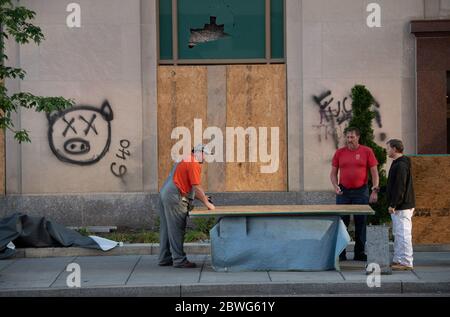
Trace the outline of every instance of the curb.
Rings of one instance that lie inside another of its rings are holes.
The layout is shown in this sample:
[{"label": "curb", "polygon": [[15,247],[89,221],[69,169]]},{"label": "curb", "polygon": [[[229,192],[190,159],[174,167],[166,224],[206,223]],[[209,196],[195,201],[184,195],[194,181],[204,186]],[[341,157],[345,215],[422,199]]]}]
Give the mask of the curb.
[{"label": "curb", "polygon": [[[94,249],[89,249],[77,247],[59,248],[20,248],[16,249],[16,253],[13,258],[34,258],[57,257],[91,256],[111,256],[134,255],[155,255],[159,254],[159,244],[155,243],[143,244],[125,244],[121,247],[117,247],[109,251],[105,251]],[[186,254],[210,254],[210,243],[184,243]],[[450,252],[450,244],[438,244],[434,245],[417,245],[413,247],[415,252]],[[353,247],[354,243],[350,243],[347,247],[347,252],[353,252]],[[393,244],[390,242],[390,251],[393,252]]]},{"label": "curb", "polygon": [[[124,244],[123,246],[119,246],[109,251],[104,251],[96,249],[90,249],[78,247],[32,248],[17,248],[13,258],[35,258],[58,257],[90,256],[112,256],[135,255],[159,255],[159,244],[142,244]],[[185,243],[185,252],[189,254],[210,254],[210,245],[206,243]]]},{"label": "curb", "polygon": [[33,297],[65,297],[74,296],[78,297],[105,296],[135,297],[150,296],[181,297],[210,296],[284,296],[288,295],[292,296],[323,295],[348,295],[352,294],[365,295],[373,295],[392,294],[397,295],[420,294],[437,294],[450,296],[450,282],[434,282],[430,283],[420,282],[391,282],[385,283],[379,288],[369,288],[365,283],[357,282],[337,282],[335,283],[254,283],[232,284],[214,284],[158,285],[126,286],[126,285],[102,287],[86,287],[73,289],[65,288],[57,288],[53,289],[47,288],[15,290],[0,290],[0,297],[18,297],[22,296]]}]

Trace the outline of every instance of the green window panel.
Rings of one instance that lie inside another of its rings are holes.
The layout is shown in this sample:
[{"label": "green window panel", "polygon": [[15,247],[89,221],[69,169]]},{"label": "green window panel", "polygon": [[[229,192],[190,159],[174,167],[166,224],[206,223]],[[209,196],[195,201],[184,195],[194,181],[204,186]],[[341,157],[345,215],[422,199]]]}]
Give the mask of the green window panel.
[{"label": "green window panel", "polygon": [[[188,60],[197,60],[208,59],[212,60],[229,59],[266,59],[265,8],[265,0],[177,0],[177,22],[178,28],[177,59]],[[271,0],[270,7],[270,40],[271,58],[284,59],[284,0]],[[159,0],[159,16],[160,60],[173,60],[172,13],[172,0]]]},{"label": "green window panel", "polygon": [[159,0],[159,27],[160,59],[163,60],[172,59],[173,55],[172,44],[172,0]]},{"label": "green window panel", "polygon": [[284,0],[271,0],[271,58],[284,58]]}]

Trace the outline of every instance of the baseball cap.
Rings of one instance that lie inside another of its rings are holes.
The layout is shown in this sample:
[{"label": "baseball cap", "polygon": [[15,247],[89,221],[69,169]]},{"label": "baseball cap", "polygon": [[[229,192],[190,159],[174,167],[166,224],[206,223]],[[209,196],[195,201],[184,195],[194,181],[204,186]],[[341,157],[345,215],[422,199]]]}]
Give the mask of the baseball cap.
[{"label": "baseball cap", "polygon": [[211,152],[206,145],[202,144],[199,144],[195,146],[192,151],[194,153],[198,152],[202,152],[207,155],[211,155]]}]

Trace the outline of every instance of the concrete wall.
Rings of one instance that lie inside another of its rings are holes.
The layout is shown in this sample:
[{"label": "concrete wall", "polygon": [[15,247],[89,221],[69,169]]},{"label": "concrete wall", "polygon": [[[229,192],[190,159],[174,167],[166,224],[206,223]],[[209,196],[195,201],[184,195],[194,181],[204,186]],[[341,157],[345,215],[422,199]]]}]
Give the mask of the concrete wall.
[{"label": "concrete wall", "polygon": [[[375,126],[376,141],[383,145],[381,133],[385,134],[387,138],[404,138],[407,153],[416,153],[415,119],[415,79],[414,58],[415,46],[414,37],[409,32],[409,23],[411,19],[424,18],[424,2],[420,0],[376,1],[381,7],[381,28],[369,28],[366,23],[366,19],[369,14],[366,10],[367,5],[374,1],[348,0],[302,0],[301,20],[302,30],[302,54],[303,71],[302,108],[304,177],[303,181],[305,190],[330,190],[329,175],[332,156],[336,148],[332,134],[333,128],[337,128],[339,147],[343,145],[342,132],[347,123],[337,124],[333,127],[331,123],[321,119],[318,104],[313,100],[313,96],[319,97],[326,91],[332,92],[324,101],[334,98],[329,107],[336,110],[341,102],[341,116],[344,99],[349,96],[351,88],[356,84],[363,84],[370,90],[380,105],[381,127]],[[287,28],[288,36],[290,32],[298,34],[298,30]],[[349,97],[346,101],[347,110],[352,103]]]},{"label": "concrete wall", "polygon": [[450,17],[450,0],[424,0],[424,2],[425,18],[429,19],[436,18],[446,18]]},{"label": "concrete wall", "polygon": [[[49,143],[49,122],[45,115],[24,111],[14,116],[16,126],[30,129],[32,144],[18,145],[9,132],[6,136],[6,184],[7,200],[0,202],[0,209],[4,214],[19,211],[57,216],[67,224],[139,225],[151,223],[157,203],[158,176],[157,47],[157,25],[156,0],[80,0],[82,28],[69,29],[66,24],[68,0],[27,0],[20,3],[38,12],[36,22],[44,31],[47,39],[39,46],[31,44],[20,47],[9,41],[7,51],[11,64],[23,67],[29,73],[24,81],[6,83],[11,92],[28,91],[38,94],[62,96],[75,99],[78,106],[87,105],[100,109],[106,99],[112,110],[109,150],[96,163],[81,165],[61,160],[52,150]],[[339,102],[341,106],[355,84],[365,84],[379,103],[382,126],[375,128],[376,140],[382,145],[381,132],[388,138],[403,138],[407,153],[416,153],[415,40],[409,31],[409,22],[414,19],[445,17],[450,15],[450,0],[377,0],[381,7],[381,28],[369,28],[366,24],[368,0],[286,0],[286,60],[287,190],[294,193],[268,193],[271,202],[283,201],[287,203],[307,203],[311,200],[297,199],[297,193],[319,191],[316,202],[329,202],[332,197],[328,178],[331,159],[336,147],[331,131],[333,127],[320,118],[319,107],[312,97],[331,92],[324,100],[334,99],[330,106],[336,110]],[[108,139],[107,115],[79,109],[78,113],[59,115],[59,124],[54,126],[55,139],[63,142],[74,130],[61,121],[64,117],[81,134],[89,126],[79,116],[89,120],[96,114],[95,127],[103,139],[92,143],[93,152],[101,153]],[[238,196],[240,203],[252,202],[253,193],[233,193],[222,201],[228,203]],[[126,173],[121,177],[115,176],[110,169],[118,173],[120,164],[126,166]],[[217,112],[205,114],[214,122]],[[340,134],[346,123],[335,126]],[[121,153],[121,142],[128,147]],[[208,67],[212,73],[221,68]],[[217,104],[223,103],[223,98],[217,98]],[[348,110],[352,100],[345,101]]]},{"label": "concrete wall", "polygon": [[450,17],[450,0],[440,0],[439,16],[442,17],[446,18]]},{"label": "concrete wall", "polygon": [[[20,172],[7,178],[7,193],[38,194],[51,193],[102,192],[122,192],[143,191],[143,106],[141,48],[141,0],[124,1],[114,0],[77,1],[81,7],[81,28],[69,28],[66,24],[66,6],[73,1],[49,0],[33,0],[20,3],[37,12],[35,23],[42,28],[45,39],[40,46],[29,44],[21,47],[18,60],[27,73],[25,80],[20,83],[20,90],[40,95],[62,96],[75,99],[77,107],[84,105],[100,108],[105,100],[109,102],[113,116],[108,133],[108,122],[99,112],[79,110],[63,115],[67,122],[74,120],[70,127],[60,118],[53,126],[53,137],[56,150],[77,162],[89,160],[92,155],[99,156],[110,140],[109,151],[95,163],[83,165],[64,161],[52,152],[48,132],[51,125],[46,116],[32,111],[21,111],[20,124],[30,131],[32,142],[18,149],[10,135],[7,141],[7,151],[11,152],[11,160],[7,160],[8,168],[20,162]],[[69,155],[63,148],[63,142],[75,137],[82,137],[91,143],[91,151],[85,155]],[[126,166],[127,172],[121,177],[114,176],[110,167],[114,163],[113,169],[118,173],[120,164]],[[89,125],[80,116],[89,122],[95,114],[96,118],[87,136],[85,132]],[[124,146],[130,155],[124,155],[120,151]],[[124,156],[125,160],[118,158],[116,154]]]},{"label": "concrete wall", "polygon": [[[31,216],[46,217],[61,224],[68,226],[110,226],[140,228],[150,228],[155,229],[157,215],[156,211],[159,205],[159,195],[155,193],[99,193],[95,194],[82,194],[16,195],[7,195],[4,199],[0,199],[0,218],[15,212],[20,212]],[[269,205],[278,204],[293,205],[297,204],[302,205],[330,204],[334,203],[334,195],[330,192],[259,192],[227,193],[213,193],[214,202],[218,205]],[[189,225],[192,220],[188,220]]]},{"label": "concrete wall", "polygon": [[[78,105],[89,105],[99,109],[105,100],[109,101],[114,117],[112,121],[109,151],[96,163],[82,166],[62,161],[50,148],[48,135],[49,123],[45,115],[23,111],[20,115],[20,124],[30,129],[33,143],[18,147],[9,135],[7,139],[8,167],[11,171],[7,177],[7,193],[26,194],[54,193],[158,191],[157,135],[156,78],[156,20],[154,0],[110,1],[102,0],[77,2],[81,5],[82,27],[70,29],[66,25],[66,6],[70,1],[34,0],[23,3],[37,12],[36,23],[42,27],[47,39],[39,46],[30,44],[21,47],[17,59],[29,74],[20,85],[20,90],[46,95],[59,95],[75,99]],[[348,97],[351,87],[356,84],[365,84],[379,103],[382,126],[375,129],[377,141],[383,143],[382,133],[388,138],[395,137],[404,139],[407,153],[416,153],[415,82],[415,41],[409,30],[409,20],[423,18],[426,9],[429,15],[445,13],[446,1],[439,2],[436,10],[434,1],[414,0],[380,1],[382,28],[369,28],[366,24],[368,0],[287,0],[286,32],[287,62],[288,190],[329,190],[328,174],[331,157],[336,147],[332,132],[336,127],[342,146],[342,131],[346,123],[338,124],[334,127],[320,116],[319,107],[312,97],[331,91],[327,99],[335,98],[329,107],[336,109],[339,102],[349,108],[351,101]],[[128,172],[122,177],[114,176],[110,168],[113,163],[117,174],[120,164],[126,166]],[[122,139],[128,146],[126,160],[119,159]],[[64,118],[68,121],[81,115],[89,120],[93,114],[76,112]],[[62,123],[53,130],[61,140],[66,126]],[[87,123],[77,120],[75,128],[79,130]],[[104,141],[99,141],[96,150],[97,154],[101,152]],[[70,127],[65,138],[70,137]],[[101,126],[99,116],[97,126]]]}]

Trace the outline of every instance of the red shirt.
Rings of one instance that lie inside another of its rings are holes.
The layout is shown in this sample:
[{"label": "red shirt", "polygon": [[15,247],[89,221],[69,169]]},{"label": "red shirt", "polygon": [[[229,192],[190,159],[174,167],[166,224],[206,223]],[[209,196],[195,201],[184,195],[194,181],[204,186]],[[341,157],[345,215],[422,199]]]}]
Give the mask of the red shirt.
[{"label": "red shirt", "polygon": [[353,189],[361,187],[367,184],[368,180],[368,169],[379,164],[374,154],[372,149],[366,146],[360,145],[356,150],[351,150],[347,147],[344,147],[337,150],[332,160],[332,166],[339,168],[339,183],[348,189]]},{"label": "red shirt", "polygon": [[201,181],[201,164],[197,161],[195,159],[194,155],[191,155],[191,160],[183,160],[178,164],[174,173],[173,180],[175,184],[180,191],[182,195],[186,195],[188,193],[192,190],[192,186],[196,185],[200,185]]}]

